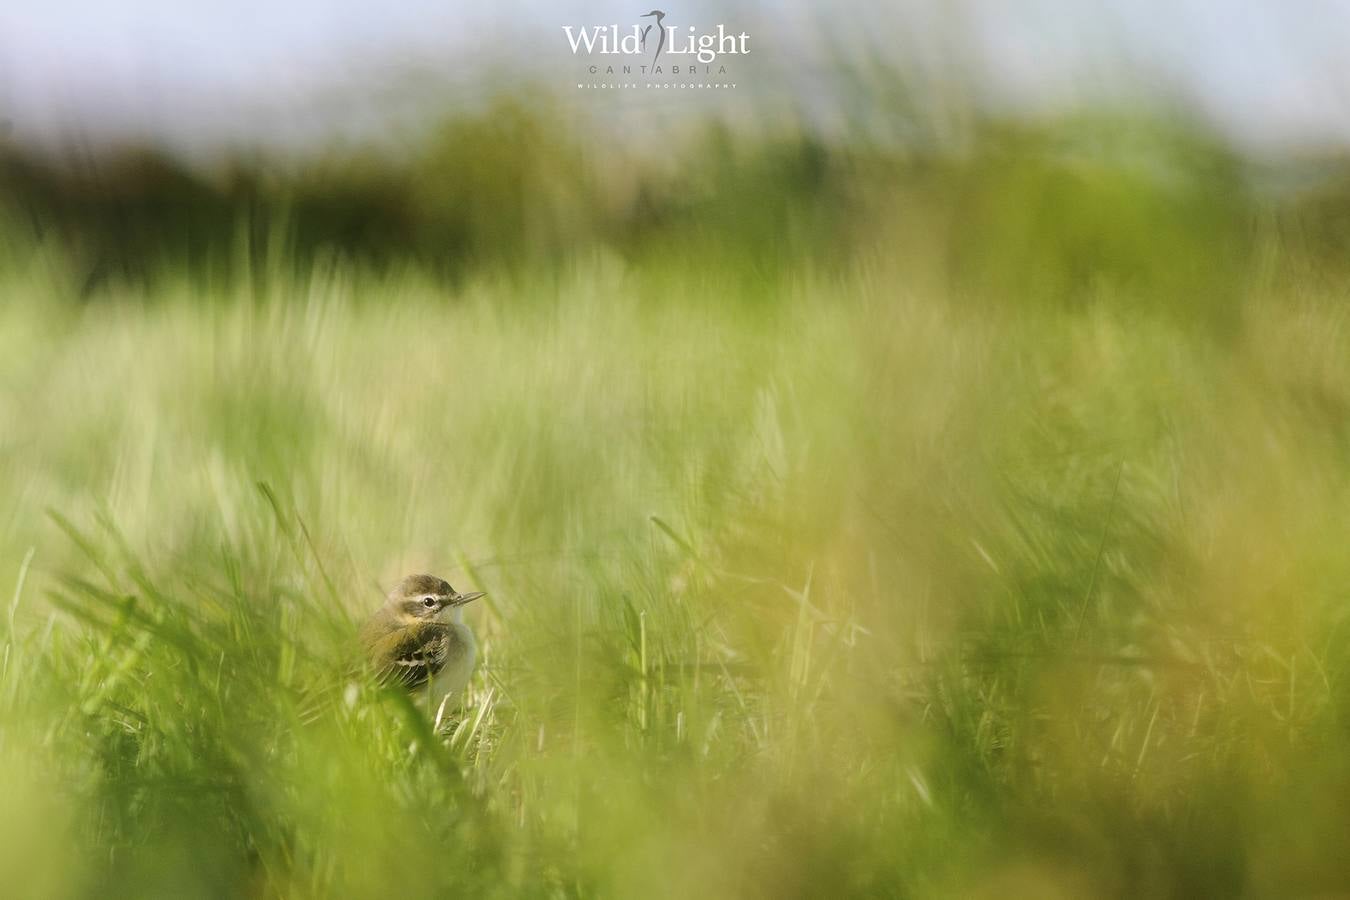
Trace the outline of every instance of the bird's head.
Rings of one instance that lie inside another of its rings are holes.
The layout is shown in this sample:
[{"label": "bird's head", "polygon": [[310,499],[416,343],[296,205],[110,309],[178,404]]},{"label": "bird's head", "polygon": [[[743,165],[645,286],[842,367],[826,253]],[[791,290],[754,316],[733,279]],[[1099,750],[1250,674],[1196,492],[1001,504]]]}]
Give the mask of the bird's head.
[{"label": "bird's head", "polygon": [[460,607],[483,596],[483,592],[458,593],[444,580],[428,575],[412,575],[403,579],[388,595],[387,606],[396,617],[409,624],[418,621],[450,620],[459,623],[462,615]]},{"label": "bird's head", "polygon": [[639,17],[655,17],[659,23],[664,18],[665,14],[663,11],[657,10],[653,10],[647,14],[643,14]]}]

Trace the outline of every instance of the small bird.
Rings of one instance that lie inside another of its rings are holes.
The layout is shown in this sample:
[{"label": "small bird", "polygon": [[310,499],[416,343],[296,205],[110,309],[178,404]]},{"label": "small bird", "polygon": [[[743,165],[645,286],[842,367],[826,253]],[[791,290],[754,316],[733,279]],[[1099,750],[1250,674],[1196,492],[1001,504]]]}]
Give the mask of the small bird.
[{"label": "small bird", "polygon": [[361,628],[360,638],[379,679],[386,683],[402,685],[430,704],[442,704],[447,697],[457,697],[467,684],[476,660],[476,643],[471,629],[463,623],[463,605],[484,596],[484,592],[458,593],[445,580],[422,574],[407,576],[389,593],[385,603]]}]

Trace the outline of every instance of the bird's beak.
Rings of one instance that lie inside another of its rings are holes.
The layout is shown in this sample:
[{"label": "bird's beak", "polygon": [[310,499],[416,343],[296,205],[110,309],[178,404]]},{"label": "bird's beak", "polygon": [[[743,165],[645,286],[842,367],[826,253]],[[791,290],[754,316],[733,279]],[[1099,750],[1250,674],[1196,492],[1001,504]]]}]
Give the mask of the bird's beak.
[{"label": "bird's beak", "polygon": [[459,594],[452,598],[447,605],[453,607],[461,606],[485,596],[485,592],[473,592],[465,594]]}]

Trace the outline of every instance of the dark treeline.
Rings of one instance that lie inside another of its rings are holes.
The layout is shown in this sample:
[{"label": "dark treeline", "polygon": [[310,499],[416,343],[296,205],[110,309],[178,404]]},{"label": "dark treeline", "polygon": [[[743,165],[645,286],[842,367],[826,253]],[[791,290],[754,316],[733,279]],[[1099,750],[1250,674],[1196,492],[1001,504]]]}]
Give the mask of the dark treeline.
[{"label": "dark treeline", "polygon": [[283,267],[303,276],[318,260],[335,258],[378,271],[409,265],[452,281],[485,266],[511,270],[552,265],[597,246],[647,265],[718,267],[749,286],[771,286],[779,272],[806,264],[827,269],[878,251],[923,278],[941,278],[961,295],[1077,302],[1105,287],[1165,305],[1184,300],[1188,309],[1223,308],[1256,264],[1278,264],[1338,274],[1350,239],[1350,161],[1322,164],[1312,178],[1298,165],[1259,175],[1224,143],[1201,131],[1138,118],[1063,121],[1042,127],[988,122],[960,152],[918,152],[794,133],[748,139],[714,125],[686,138],[675,165],[659,164],[577,133],[539,103],[513,101],[474,115],[451,117],[409,153],[335,152],[297,161],[238,156],[207,171],[147,145],[47,156],[11,144],[0,148],[0,205],[10,230],[65,255],[71,297],[92,297],[108,286],[144,283],[167,271],[224,285]]}]

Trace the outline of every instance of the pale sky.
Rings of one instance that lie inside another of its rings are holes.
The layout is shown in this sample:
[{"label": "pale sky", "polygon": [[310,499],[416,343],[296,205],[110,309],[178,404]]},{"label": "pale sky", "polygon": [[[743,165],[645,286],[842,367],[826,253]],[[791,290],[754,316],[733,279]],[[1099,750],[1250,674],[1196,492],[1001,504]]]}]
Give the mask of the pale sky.
[{"label": "pale sky", "polygon": [[[632,3],[524,0],[471,4],[440,0],[120,0],[8,0],[0,9],[0,113],[20,140],[147,134],[184,149],[263,142],[300,143],[336,132],[363,133],[425,108],[428,93],[463,103],[505,86],[537,81],[567,96],[578,71],[560,29],[565,24],[633,23],[647,8]],[[1259,150],[1350,145],[1350,0],[1300,0],[1296,3],[1219,0],[910,0],[770,4],[750,1],[662,3],[671,22],[728,25],[751,32],[755,54],[736,73],[743,84],[736,94],[672,98],[668,114],[694,116],[702,103],[746,111],[771,100],[775,109],[799,103],[814,121],[860,103],[858,84],[839,77],[831,60],[843,59],[865,71],[869,60],[896,67],[938,98],[955,83],[987,102],[1040,112],[1100,99],[1182,101]],[[653,107],[650,97],[637,95],[586,97],[585,101],[625,110]]]}]

